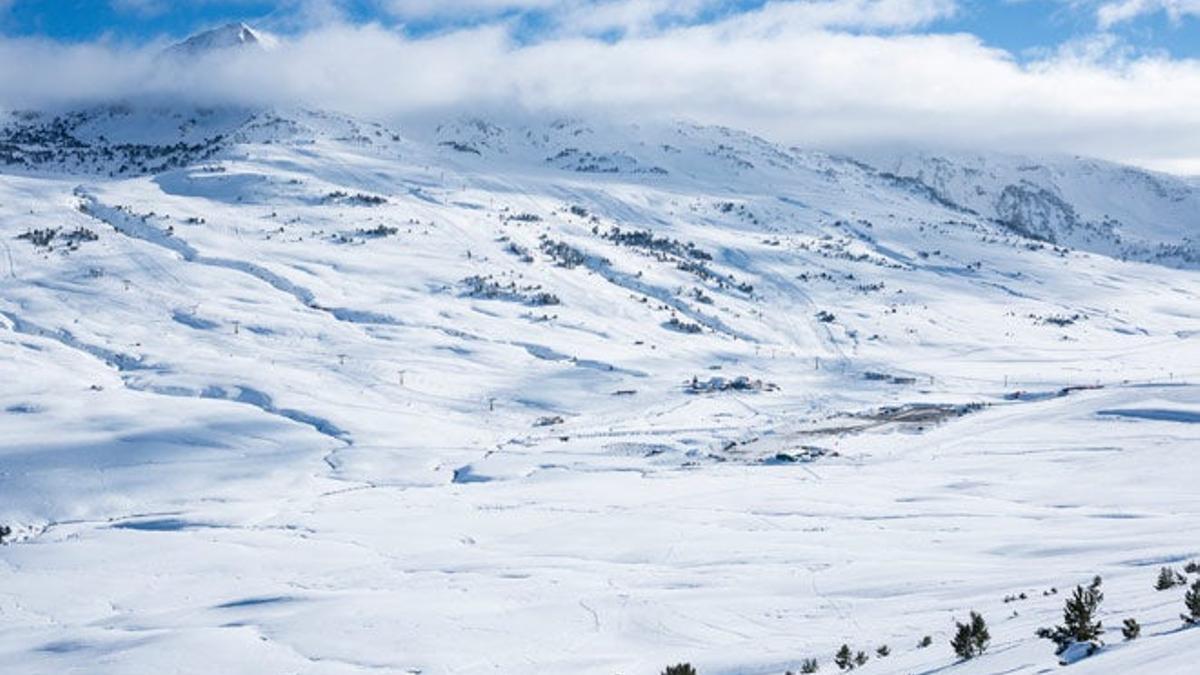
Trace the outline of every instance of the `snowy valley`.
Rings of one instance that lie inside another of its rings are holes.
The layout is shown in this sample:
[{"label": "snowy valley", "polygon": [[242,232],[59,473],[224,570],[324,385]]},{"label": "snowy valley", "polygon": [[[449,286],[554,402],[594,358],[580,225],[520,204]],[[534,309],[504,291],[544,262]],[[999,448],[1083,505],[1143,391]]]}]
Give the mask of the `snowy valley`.
[{"label": "snowy valley", "polygon": [[[28,673],[652,673],[686,660],[704,674],[780,675],[815,657],[826,673],[843,643],[870,656],[859,673],[1039,673],[1060,669],[1053,644],[1034,633],[1059,621],[1070,588],[1103,577],[1104,648],[1068,668],[1070,673],[1191,672],[1200,636],[1181,622],[1185,586],[1154,590],[1158,571],[1200,559],[1196,457],[1200,431],[1200,183],[1089,159],[905,153],[855,158],[795,148],[727,128],[682,123],[606,124],[584,119],[451,117],[438,124],[394,127],[312,109],[201,108],[133,102],[60,111],[4,113],[0,143],[0,524],[9,528],[0,557],[0,671]],[[948,643],[972,610],[987,618],[991,648],[960,663]],[[1121,640],[1123,619],[1141,622],[1141,638]]]}]

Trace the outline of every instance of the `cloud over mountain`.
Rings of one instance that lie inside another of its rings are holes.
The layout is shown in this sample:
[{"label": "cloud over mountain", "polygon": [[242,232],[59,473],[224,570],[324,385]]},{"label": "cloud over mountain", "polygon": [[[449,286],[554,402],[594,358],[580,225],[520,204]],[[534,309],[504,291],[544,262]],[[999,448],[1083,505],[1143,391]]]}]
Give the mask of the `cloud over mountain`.
[{"label": "cloud over mountain", "polygon": [[[556,3],[556,12],[575,12],[569,23],[574,29],[523,41],[505,18],[417,37],[377,24],[331,23],[282,39],[276,49],[201,54],[180,64],[156,59],[165,42],[135,47],[106,41],[70,45],[35,39],[0,39],[0,62],[22,66],[0,68],[0,104],[12,107],[58,105],[131,96],[189,97],[201,103],[275,104],[326,107],[389,119],[450,109],[508,107],[570,113],[597,111],[628,117],[683,117],[747,128],[796,144],[833,148],[879,144],[1050,150],[1084,154],[1200,173],[1200,121],[1191,113],[1200,97],[1200,62],[1159,55],[1128,55],[1100,40],[1023,62],[971,35],[913,31],[959,8],[947,0],[832,0],[807,3],[769,3],[761,8],[702,23],[661,21],[666,4],[652,2]],[[392,9],[415,16],[437,10],[431,3],[398,1]],[[620,39],[593,35],[579,27],[602,29],[619,24],[631,29]],[[707,11],[711,2],[699,0],[674,6],[674,12]],[[497,10],[531,3],[483,0],[472,4]]]}]

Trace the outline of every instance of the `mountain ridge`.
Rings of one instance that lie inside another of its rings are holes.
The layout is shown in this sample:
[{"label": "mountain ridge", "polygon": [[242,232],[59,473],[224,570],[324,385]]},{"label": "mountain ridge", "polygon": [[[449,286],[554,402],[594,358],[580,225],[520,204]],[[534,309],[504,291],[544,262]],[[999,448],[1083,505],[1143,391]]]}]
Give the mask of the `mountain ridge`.
[{"label": "mountain ridge", "polygon": [[[442,159],[465,166],[499,160],[521,164],[523,169],[551,167],[567,173],[624,176],[667,177],[672,172],[694,180],[725,180],[724,175],[791,180],[795,174],[863,170],[891,188],[923,196],[931,203],[1006,226],[1012,233],[1039,241],[1131,259],[1194,267],[1200,263],[1200,188],[1183,178],[1087,158],[905,153],[897,156],[847,157],[786,146],[728,128],[680,122],[664,125],[620,125],[600,130],[580,119],[563,118],[508,126],[465,115],[413,136],[377,124],[330,112],[245,107],[172,109],[127,105],[95,106],[64,114],[21,113],[0,120],[0,163],[32,170],[84,171],[127,176],[175,169],[217,157],[244,142],[311,142],[314,134],[338,134],[360,145],[414,143],[441,150]],[[316,119],[336,130],[305,128],[306,122]]]},{"label": "mountain ridge", "polygon": [[170,58],[183,59],[191,59],[219,54],[225,54],[242,51],[267,51],[273,49],[277,44],[276,38],[253,28],[244,22],[231,22],[190,36],[164,50],[163,55]]}]

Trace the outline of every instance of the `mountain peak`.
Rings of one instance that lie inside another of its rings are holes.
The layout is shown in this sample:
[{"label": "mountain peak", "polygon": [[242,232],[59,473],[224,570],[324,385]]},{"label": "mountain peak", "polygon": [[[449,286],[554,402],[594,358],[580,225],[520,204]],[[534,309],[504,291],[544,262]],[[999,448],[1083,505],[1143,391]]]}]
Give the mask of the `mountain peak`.
[{"label": "mountain peak", "polygon": [[196,34],[169,48],[166,53],[178,56],[195,56],[210,53],[251,48],[263,50],[268,49],[274,45],[274,40],[265,34],[254,29],[242,22],[234,22]]}]

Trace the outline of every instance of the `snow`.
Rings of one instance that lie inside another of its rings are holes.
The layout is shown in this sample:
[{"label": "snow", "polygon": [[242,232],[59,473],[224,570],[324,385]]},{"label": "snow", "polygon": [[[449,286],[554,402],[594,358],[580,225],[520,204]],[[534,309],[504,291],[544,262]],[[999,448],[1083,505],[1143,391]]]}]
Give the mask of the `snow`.
[{"label": "snow", "polygon": [[[827,672],[841,643],[873,655],[861,673],[1030,673],[1059,668],[1052,644],[1033,633],[1060,620],[1066,591],[1101,574],[1106,647],[1071,667],[1072,673],[1191,672],[1200,632],[1181,629],[1182,589],[1154,591],[1158,568],[1200,558],[1195,452],[1200,435],[1200,273],[1186,256],[1121,256],[1100,240],[1032,241],[950,188],[934,193],[856,160],[787,148],[732,130],[683,124],[626,126],[529,119],[523,126],[469,119],[398,130],[321,111],[174,110],[132,107],[82,112],[73,133],[96,152],[38,154],[25,139],[0,180],[0,518],[15,533],[0,551],[0,660],[11,672],[648,673],[688,660],[706,674],[778,675],[815,656]],[[1110,213],[1121,222],[1121,239],[1188,246],[1200,187],[1169,183],[1183,201],[1158,202],[1132,170],[1084,160],[1061,160],[1029,172],[1086,223]],[[947,642],[971,609],[987,618],[993,645],[981,658],[957,664]],[[121,168],[103,149],[130,137],[152,148],[199,143]],[[1121,643],[1118,626],[1128,616],[1144,625],[1140,639]],[[58,229],[47,247],[16,237],[46,227]],[[997,169],[986,194],[1002,194],[1008,169]],[[1124,211],[1099,197],[1120,184]],[[96,241],[63,239],[78,227],[95,232]]]},{"label": "snow", "polygon": [[1200,260],[1200,216],[1200,193],[1189,179],[1083,158],[955,154],[935,155],[924,153],[881,154],[871,159],[883,170],[928,186],[938,197],[1047,240],[1118,257],[1193,266]]},{"label": "snow", "polygon": [[166,50],[164,54],[170,58],[191,59],[215,53],[224,53],[234,50],[253,48],[265,50],[274,48],[277,43],[275,38],[252,28],[244,23],[230,23],[192,36]]}]

